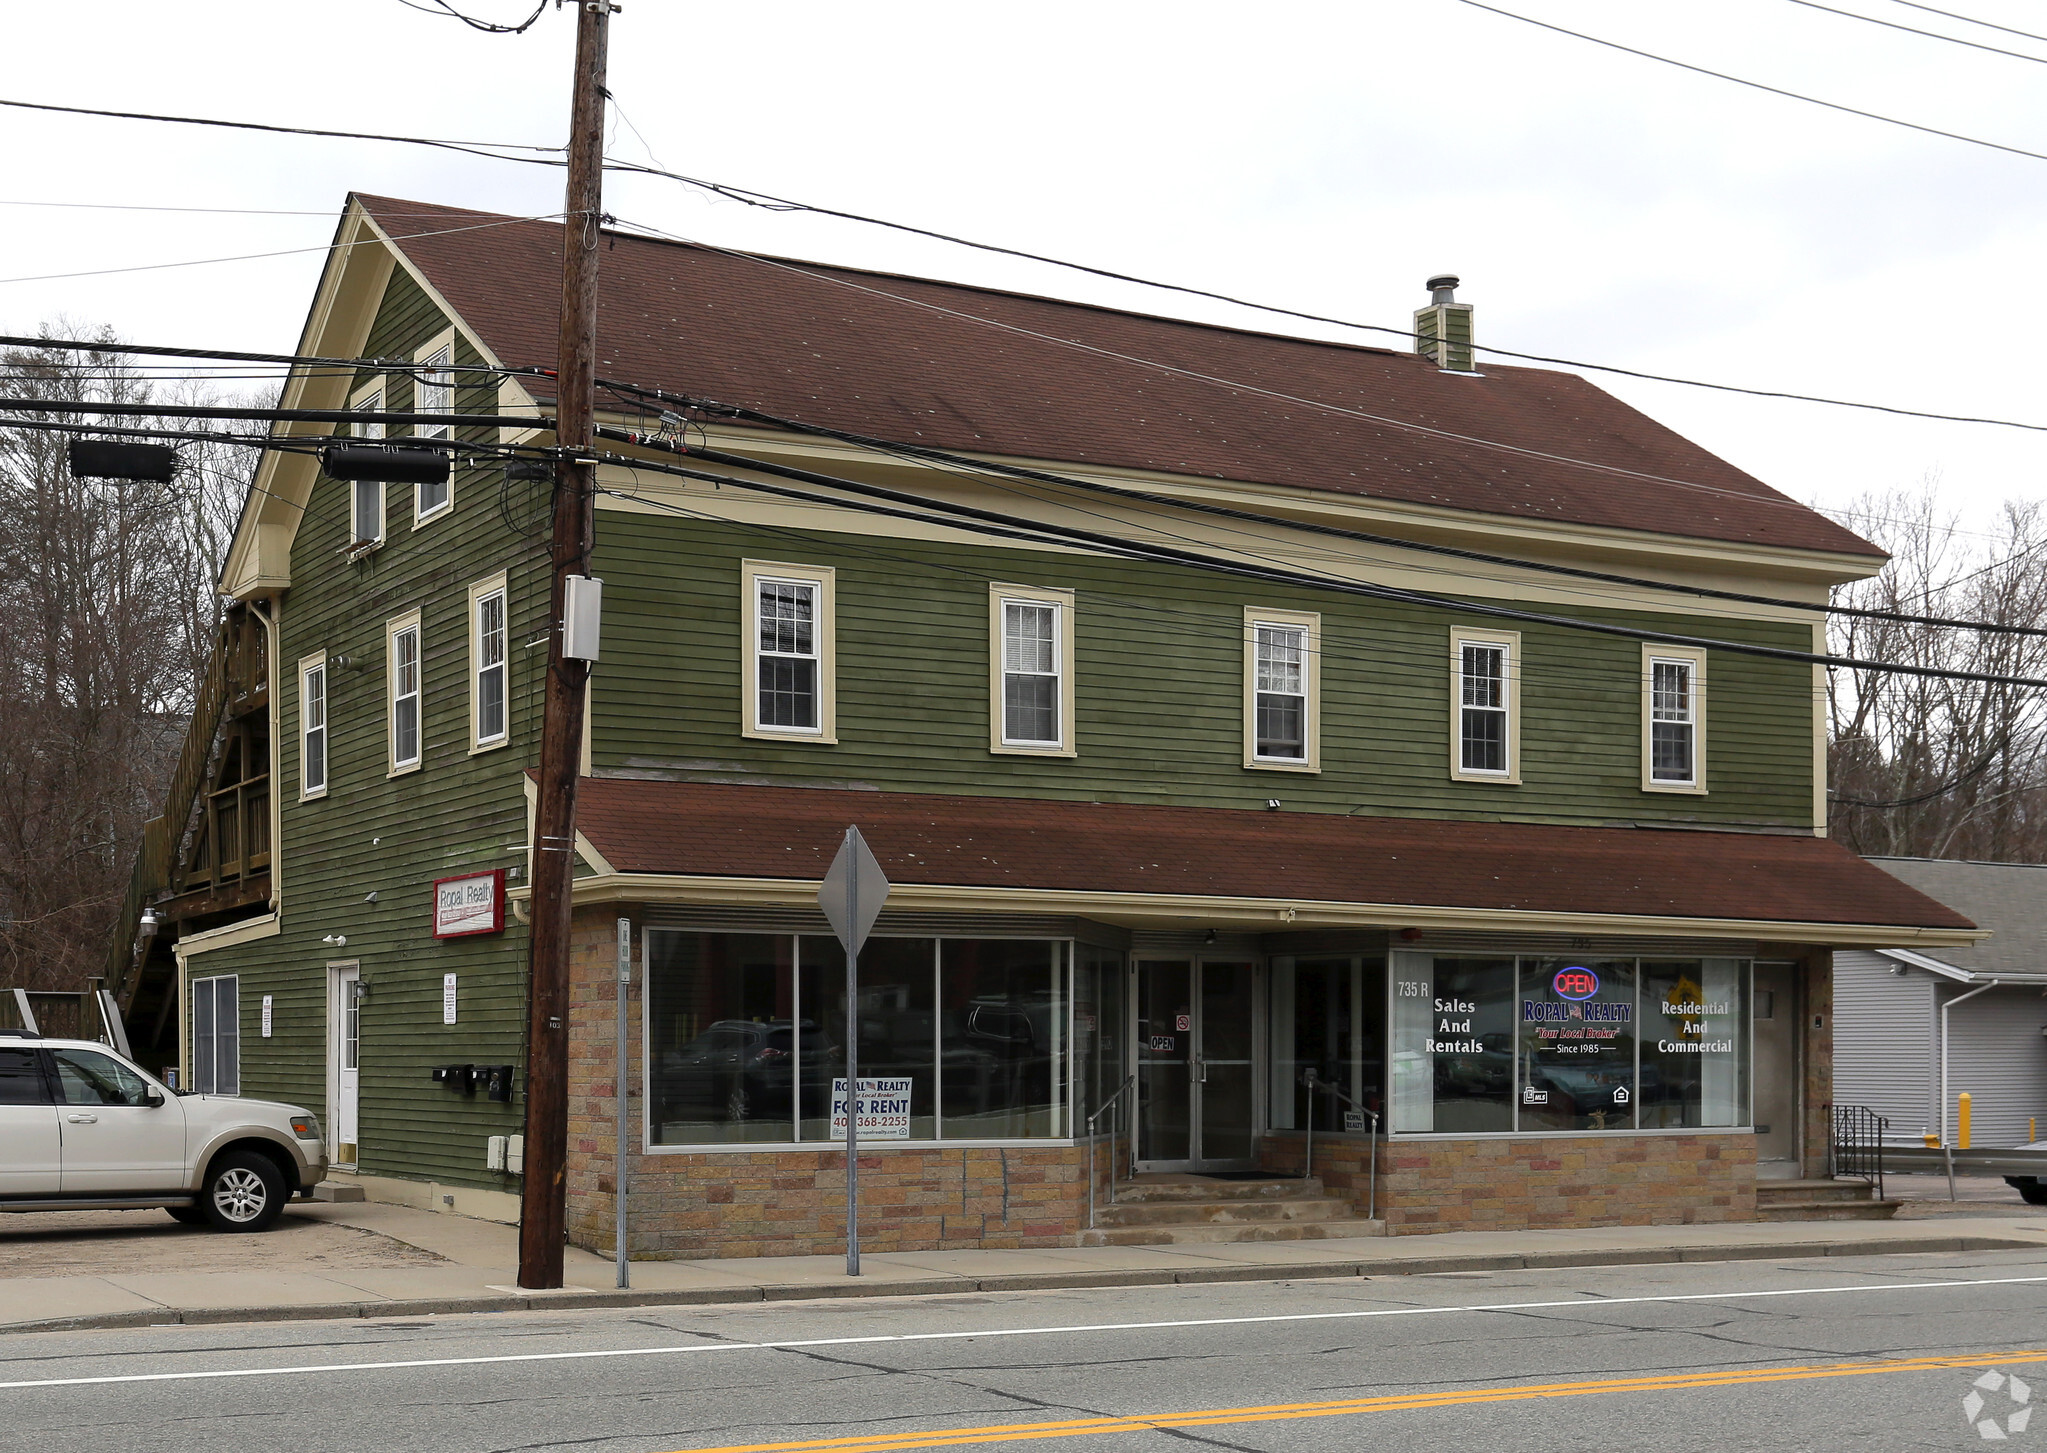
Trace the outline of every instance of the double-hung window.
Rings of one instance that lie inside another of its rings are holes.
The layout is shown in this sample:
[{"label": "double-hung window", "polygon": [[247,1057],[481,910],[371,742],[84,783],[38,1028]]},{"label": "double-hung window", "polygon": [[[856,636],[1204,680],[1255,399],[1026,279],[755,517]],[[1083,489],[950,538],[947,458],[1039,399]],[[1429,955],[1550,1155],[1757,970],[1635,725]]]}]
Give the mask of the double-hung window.
[{"label": "double-hung window", "polygon": [[754,737],[832,742],[836,740],[834,665],[834,571],[827,567],[749,560],[742,562],[742,734]]},{"label": "double-hung window", "polygon": [[999,752],[1073,756],[1073,706],[1071,680],[1073,596],[1071,591],[997,585],[991,588],[991,642],[993,662],[991,748]]},{"label": "double-hung window", "polygon": [[509,740],[508,595],[506,577],[502,573],[470,587],[470,627],[472,751],[505,745]]},{"label": "double-hung window", "polygon": [[189,984],[192,1006],[192,1091],[203,1094],[236,1095],[239,1091],[239,1022],[238,979],[235,975],[194,980]]},{"label": "double-hung window", "polygon": [[1458,780],[1518,783],[1520,775],[1518,740],[1520,645],[1518,632],[1451,631],[1451,777]]},{"label": "double-hung window", "polygon": [[[415,412],[423,414],[451,414],[455,407],[455,375],[453,369],[454,337],[450,329],[415,355],[420,370],[415,374],[414,395]],[[445,480],[438,483],[416,485],[415,524],[421,523],[449,508],[452,504],[451,483]],[[446,423],[424,423],[413,426],[417,438],[452,438],[452,426]]]},{"label": "double-hung window", "polygon": [[299,725],[301,772],[301,798],[325,796],[328,784],[328,734],[327,665],[323,651],[302,660],[299,667]]},{"label": "double-hung window", "polygon": [[389,771],[392,776],[418,768],[422,761],[422,675],[420,614],[414,611],[387,624],[387,657],[389,708]]},{"label": "double-hung window", "polygon": [[1245,766],[1315,771],[1319,766],[1319,615],[1248,608],[1245,613],[1246,682],[1245,718]]},{"label": "double-hung window", "polygon": [[[385,487],[381,481],[358,480],[351,484],[351,543],[356,546],[381,544],[385,537]],[[359,414],[373,414],[385,411],[385,383],[381,376],[351,395],[350,410]],[[385,425],[380,421],[364,419],[351,424],[352,437],[364,440],[382,440],[386,433]]]},{"label": "double-hung window", "polygon": [[1643,690],[1643,786],[1645,790],[1700,793],[1705,790],[1703,701],[1705,654],[1702,650],[1645,646]]}]

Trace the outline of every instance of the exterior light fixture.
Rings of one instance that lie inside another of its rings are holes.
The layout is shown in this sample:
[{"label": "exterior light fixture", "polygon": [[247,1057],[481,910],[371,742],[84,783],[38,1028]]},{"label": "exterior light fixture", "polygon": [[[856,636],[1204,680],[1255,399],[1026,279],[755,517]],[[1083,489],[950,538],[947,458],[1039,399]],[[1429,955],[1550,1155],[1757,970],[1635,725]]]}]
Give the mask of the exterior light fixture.
[{"label": "exterior light fixture", "polygon": [[344,935],[326,935],[321,941],[325,945],[336,947],[342,947],[346,945],[347,940]]}]

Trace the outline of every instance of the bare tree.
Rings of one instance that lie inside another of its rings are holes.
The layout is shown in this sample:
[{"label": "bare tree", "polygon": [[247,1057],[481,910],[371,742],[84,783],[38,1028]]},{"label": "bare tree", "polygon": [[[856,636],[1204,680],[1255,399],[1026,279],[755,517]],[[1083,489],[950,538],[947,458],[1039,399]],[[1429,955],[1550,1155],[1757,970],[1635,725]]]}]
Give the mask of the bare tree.
[{"label": "bare tree", "polygon": [[[1861,671],[1835,671],[1829,680],[1831,832],[1863,853],[2047,862],[2047,703],[2037,689]],[[1893,556],[1878,577],[1836,591],[1836,603],[2022,627],[2047,627],[2047,519],[2038,503],[2006,503],[1987,542],[1964,534],[1937,500],[1937,480],[1919,490],[1868,498],[1843,514]],[[1836,616],[1831,639],[1836,652],[1866,659],[2032,678],[2047,676],[2047,638]]]},{"label": "bare tree", "polygon": [[[249,450],[194,441],[181,445],[178,477],[170,486],[75,479],[68,470],[67,434],[0,424],[0,986],[79,989],[104,960],[106,938],[134,862],[142,822],[164,809],[161,800],[218,627],[214,582],[250,473]],[[109,351],[80,353],[39,347],[0,353],[0,377],[11,395],[51,400],[49,413],[14,416],[17,420],[149,427],[161,421],[66,414],[62,400],[137,404],[153,398],[155,385],[122,362],[110,333],[90,337]]]}]

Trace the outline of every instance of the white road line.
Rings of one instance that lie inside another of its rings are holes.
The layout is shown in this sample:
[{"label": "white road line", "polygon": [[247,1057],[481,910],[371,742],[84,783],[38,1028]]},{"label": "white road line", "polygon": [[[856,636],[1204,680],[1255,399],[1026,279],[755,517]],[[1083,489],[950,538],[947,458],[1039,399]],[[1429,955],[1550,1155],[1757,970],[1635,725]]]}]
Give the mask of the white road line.
[{"label": "white road line", "polygon": [[1595,1297],[1531,1302],[1362,1309],[1341,1311],[1212,1318],[749,1342],[709,1342],[679,1346],[203,1370],[0,1382],[0,1390],[91,1386],[506,1364],[517,1364],[734,1352],[1079,1334],[1131,1330],[1151,1330],[1436,1315],[1493,1313],[1854,1294],[2047,1283],[2047,1276],[2021,1277],[1603,1298]]}]

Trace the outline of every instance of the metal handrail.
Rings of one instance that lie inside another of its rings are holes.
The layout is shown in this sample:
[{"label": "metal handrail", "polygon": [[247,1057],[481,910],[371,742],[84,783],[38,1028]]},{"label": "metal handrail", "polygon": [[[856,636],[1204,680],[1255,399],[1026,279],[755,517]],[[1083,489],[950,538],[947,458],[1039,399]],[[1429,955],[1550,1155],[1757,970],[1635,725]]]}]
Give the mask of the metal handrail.
[{"label": "metal handrail", "polygon": [[1317,1090],[1326,1092],[1350,1107],[1369,1117],[1371,1148],[1369,1158],[1367,1219],[1376,1219],[1376,1172],[1380,1113],[1356,1101],[1334,1082],[1322,1080],[1311,1065],[1302,1071],[1301,1081],[1309,1091],[1306,1151],[1304,1161],[1304,1178],[1312,1175],[1312,1156],[1316,1095]]},{"label": "metal handrail", "polygon": [[[1884,1199],[1885,1145],[1890,1121],[1868,1108],[1861,1106],[1829,1105],[1829,1170],[1833,1176],[1859,1178],[1872,1185],[1879,1200]],[[1950,1161],[1949,1172],[1952,1181],[1952,1165]]]},{"label": "metal handrail", "polygon": [[[1096,1222],[1095,1171],[1095,1144],[1098,1133],[1098,1123],[1136,1083],[1137,1076],[1132,1072],[1098,1108],[1087,1117],[1088,1151],[1088,1229],[1095,1229]],[[1117,1177],[1115,1163],[1112,1159],[1109,1199],[1111,1205],[1115,1204]],[[1133,1119],[1132,1132],[1132,1153],[1134,1157],[1135,1124]]]}]

